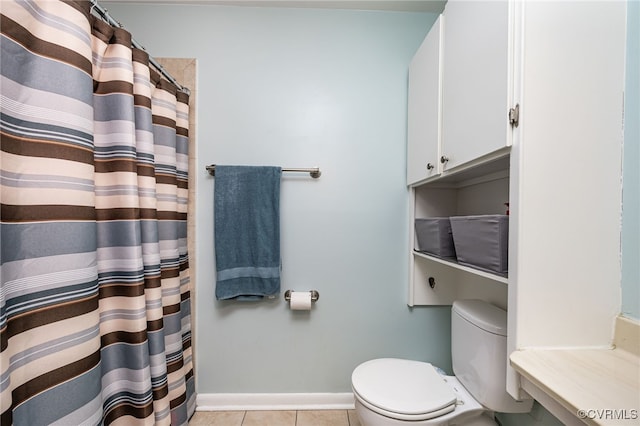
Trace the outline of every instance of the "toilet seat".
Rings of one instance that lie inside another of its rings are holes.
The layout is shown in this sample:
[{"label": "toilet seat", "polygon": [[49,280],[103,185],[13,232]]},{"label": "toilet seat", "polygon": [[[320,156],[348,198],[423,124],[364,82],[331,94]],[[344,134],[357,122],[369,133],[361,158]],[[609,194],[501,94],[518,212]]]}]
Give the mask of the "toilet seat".
[{"label": "toilet seat", "polygon": [[364,405],[371,410],[385,416],[400,420],[416,421],[432,419],[451,412],[455,409],[457,397],[453,390],[431,364],[423,362],[390,358],[370,360],[358,366],[352,374],[352,385],[355,396]]}]

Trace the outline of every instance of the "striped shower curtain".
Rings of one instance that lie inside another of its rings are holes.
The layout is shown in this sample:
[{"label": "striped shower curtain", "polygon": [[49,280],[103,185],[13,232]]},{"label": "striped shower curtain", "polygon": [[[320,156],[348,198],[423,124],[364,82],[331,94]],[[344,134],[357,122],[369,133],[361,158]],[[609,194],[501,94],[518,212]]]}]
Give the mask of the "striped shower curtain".
[{"label": "striped shower curtain", "polygon": [[186,236],[188,141],[188,97],[149,68],[147,53],[131,48],[131,34],[93,18],[89,1],[2,0],[0,4],[1,20],[1,192],[0,391],[1,425],[11,425],[186,424],[195,407],[190,318],[189,274]]}]

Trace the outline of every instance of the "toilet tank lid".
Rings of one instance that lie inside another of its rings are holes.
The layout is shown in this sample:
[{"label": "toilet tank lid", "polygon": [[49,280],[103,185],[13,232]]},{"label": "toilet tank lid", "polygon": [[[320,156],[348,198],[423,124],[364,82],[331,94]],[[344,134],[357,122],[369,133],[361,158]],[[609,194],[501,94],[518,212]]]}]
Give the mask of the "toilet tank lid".
[{"label": "toilet tank lid", "polygon": [[478,327],[488,332],[502,336],[507,336],[507,311],[481,300],[473,300],[458,300],[454,301],[452,309],[454,313]]}]

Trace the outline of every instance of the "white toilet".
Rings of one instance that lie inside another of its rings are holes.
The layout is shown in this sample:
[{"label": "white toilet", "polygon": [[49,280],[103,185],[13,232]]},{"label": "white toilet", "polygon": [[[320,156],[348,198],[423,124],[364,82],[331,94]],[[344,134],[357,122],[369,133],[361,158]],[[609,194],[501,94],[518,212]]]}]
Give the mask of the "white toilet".
[{"label": "white toilet", "polygon": [[530,411],[533,401],[516,401],[505,391],[507,358],[506,339],[506,311],[480,300],[460,300],[454,302],[452,309],[452,365],[455,376],[447,376],[438,372],[431,364],[425,362],[388,358],[370,360],[359,365],[352,374],[352,387],[356,403],[356,411],[363,426],[426,425],[468,425],[473,426],[496,425],[493,416],[494,412],[521,413]]}]

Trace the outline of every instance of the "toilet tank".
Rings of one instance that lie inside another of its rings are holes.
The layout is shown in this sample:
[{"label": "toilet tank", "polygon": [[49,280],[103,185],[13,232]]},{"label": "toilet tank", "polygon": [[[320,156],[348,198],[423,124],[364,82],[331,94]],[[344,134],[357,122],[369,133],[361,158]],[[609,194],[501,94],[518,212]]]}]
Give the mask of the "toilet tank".
[{"label": "toilet tank", "polygon": [[530,412],[533,400],[515,401],[506,391],[507,345],[507,312],[482,300],[460,300],[454,302],[452,309],[452,363],[454,374],[467,390],[484,406],[490,410],[498,412],[513,413]]}]

